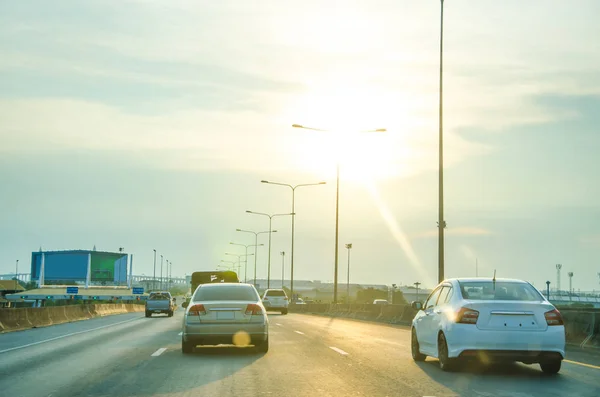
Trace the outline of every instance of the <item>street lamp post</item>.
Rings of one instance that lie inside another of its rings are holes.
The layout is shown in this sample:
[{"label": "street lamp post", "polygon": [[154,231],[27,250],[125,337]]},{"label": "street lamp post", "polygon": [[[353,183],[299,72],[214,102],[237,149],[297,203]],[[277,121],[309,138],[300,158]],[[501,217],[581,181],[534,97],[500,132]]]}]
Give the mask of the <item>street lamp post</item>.
[{"label": "street lamp post", "polygon": [[441,4],[440,35],[440,49],[439,90],[439,173],[439,182],[438,235],[438,281],[441,282],[444,280],[444,230],[446,226],[446,223],[444,219],[444,213],[443,196],[444,198],[443,169],[444,164],[443,161],[443,22],[444,0],[440,0]]},{"label": "street lamp post", "polygon": [[[337,303],[338,279],[338,273],[339,231],[339,204],[340,182],[340,165],[338,160],[336,168],[336,209],[335,234],[334,267],[334,294],[333,303]],[[293,124],[292,127],[310,130],[326,132],[332,132],[327,130],[323,129],[308,127],[298,124]],[[360,131],[361,132],[385,132],[387,131],[384,127],[379,129]]]},{"label": "street lamp post", "polygon": [[255,235],[255,241],[254,248],[255,246],[254,265],[254,285],[256,285],[257,271],[257,248],[259,245],[257,242],[258,236],[259,234],[270,233],[275,233],[278,231],[276,230],[272,230],[271,232],[267,231],[260,232],[256,232],[248,230],[240,229],[236,229],[236,231],[240,232],[251,233]]},{"label": "street lamp post", "polygon": [[156,290],[156,253],[157,255],[156,250],[157,249],[153,249],[154,253],[154,265],[153,282],[153,290]]},{"label": "street lamp post", "polygon": [[295,228],[295,192],[296,188],[300,187],[309,186],[314,186],[326,184],[326,182],[311,183],[305,184],[299,184],[294,186],[290,184],[281,183],[262,180],[261,183],[283,186],[289,187],[292,192],[292,206],[291,210],[292,216],[291,243],[291,253],[290,288],[290,292],[292,300],[294,299],[294,262]]},{"label": "street lamp post", "polygon": [[256,261],[256,247],[259,246],[264,246],[264,244],[255,244],[247,245],[231,242],[230,243],[231,245],[235,245],[245,247],[246,252],[245,265],[245,269],[244,282],[248,283],[247,282],[247,262],[248,256],[253,256],[248,254],[248,248],[254,246],[255,248],[255,255],[254,253],[255,259],[255,263]]},{"label": "street lamp post", "polygon": [[161,259],[160,276],[160,286],[161,292],[163,289],[163,255],[160,255]]},{"label": "street lamp post", "polygon": [[416,301],[419,301],[419,286],[422,284],[419,282],[415,282],[414,284],[416,287]]},{"label": "street lamp post", "polygon": [[551,282],[550,281],[546,281],[547,289],[547,299],[549,302],[550,298],[550,286]]},{"label": "street lamp post", "polygon": [[295,213],[275,214],[269,215],[269,214],[251,211],[247,209],[246,213],[252,214],[266,216],[269,218],[269,231],[268,254],[268,267],[267,284],[267,288],[270,288],[270,280],[271,260],[271,248],[272,222],[272,218],[276,216],[293,216],[294,214]]},{"label": "street lamp post", "polygon": [[352,248],[352,243],[348,243],[350,244],[345,244],[345,246],[347,250],[348,263],[347,268],[347,302],[349,305],[350,301],[350,288],[349,284],[350,268],[350,251]]},{"label": "street lamp post", "polygon": [[[282,257],[282,290],[284,287],[284,275],[285,257],[285,251],[281,251],[280,253]],[[292,298],[293,300],[293,295]]]},{"label": "street lamp post", "polygon": [[18,267],[19,261],[17,258],[16,263],[15,280],[15,294],[17,291],[18,287]]}]

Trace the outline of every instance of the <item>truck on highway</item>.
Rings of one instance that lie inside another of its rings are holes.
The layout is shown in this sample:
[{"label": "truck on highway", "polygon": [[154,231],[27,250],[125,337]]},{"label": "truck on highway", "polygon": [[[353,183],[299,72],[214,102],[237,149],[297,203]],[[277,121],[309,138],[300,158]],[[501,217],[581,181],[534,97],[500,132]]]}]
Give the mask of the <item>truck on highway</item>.
[{"label": "truck on highway", "polygon": [[182,305],[184,308],[188,306],[190,300],[198,286],[202,284],[213,283],[239,283],[240,281],[236,272],[232,271],[201,271],[192,273],[191,282],[191,296],[185,300],[185,301]]},{"label": "truck on highway", "polygon": [[153,314],[166,313],[169,317],[173,317],[174,305],[173,299],[170,293],[171,292],[163,291],[160,292],[151,292],[148,297],[145,304],[145,316],[150,318]]}]

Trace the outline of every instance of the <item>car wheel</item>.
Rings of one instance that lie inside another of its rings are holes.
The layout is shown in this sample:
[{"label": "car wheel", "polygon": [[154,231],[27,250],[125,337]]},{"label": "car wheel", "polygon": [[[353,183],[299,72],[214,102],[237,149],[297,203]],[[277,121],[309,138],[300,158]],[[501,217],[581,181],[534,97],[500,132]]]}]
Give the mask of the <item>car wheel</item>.
[{"label": "car wheel", "polygon": [[553,360],[549,361],[545,361],[540,363],[541,370],[545,373],[548,374],[556,374],[560,371],[561,367],[561,360]]},{"label": "car wheel", "polygon": [[411,334],[411,351],[412,357],[414,361],[419,362],[425,361],[425,360],[427,356],[421,353],[420,350],[419,343],[417,337],[416,331],[413,327]]},{"label": "car wheel", "polygon": [[440,368],[444,371],[452,371],[456,366],[456,359],[449,358],[448,355],[449,355],[447,342],[444,334],[440,333],[438,340],[438,357]]},{"label": "car wheel", "polygon": [[145,317],[151,317],[151,313],[147,311],[145,313]]},{"label": "car wheel", "polygon": [[173,311],[170,311],[168,314],[169,317],[172,317],[173,315]]},{"label": "car wheel", "polygon": [[255,346],[256,351],[259,353],[267,353],[269,349],[269,341],[268,336],[266,339]]},{"label": "car wheel", "polygon": [[194,349],[195,346],[189,342],[185,342],[182,338],[182,353],[185,354],[189,354],[193,353]]},{"label": "car wheel", "polygon": [[282,315],[287,315],[288,313],[288,309],[285,309],[281,311]]}]

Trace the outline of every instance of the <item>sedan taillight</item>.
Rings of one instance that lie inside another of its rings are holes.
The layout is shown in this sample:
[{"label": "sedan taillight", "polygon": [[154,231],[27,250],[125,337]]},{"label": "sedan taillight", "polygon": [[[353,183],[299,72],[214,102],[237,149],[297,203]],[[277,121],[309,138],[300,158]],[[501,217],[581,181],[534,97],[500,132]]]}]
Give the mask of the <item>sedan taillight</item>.
[{"label": "sedan taillight", "polygon": [[257,315],[262,314],[262,309],[260,305],[256,304],[248,304],[245,313],[247,315]]},{"label": "sedan taillight", "polygon": [[190,307],[187,314],[189,315],[187,316],[194,316],[207,315],[206,310],[203,304],[195,304],[194,306]]},{"label": "sedan taillight", "polygon": [[476,324],[478,319],[479,313],[478,311],[468,308],[464,307],[460,309],[459,310],[456,315],[456,322],[458,323],[469,324]]},{"label": "sedan taillight", "polygon": [[556,309],[544,313],[544,315],[548,326],[555,326],[564,325],[564,322],[562,316],[558,310]]}]

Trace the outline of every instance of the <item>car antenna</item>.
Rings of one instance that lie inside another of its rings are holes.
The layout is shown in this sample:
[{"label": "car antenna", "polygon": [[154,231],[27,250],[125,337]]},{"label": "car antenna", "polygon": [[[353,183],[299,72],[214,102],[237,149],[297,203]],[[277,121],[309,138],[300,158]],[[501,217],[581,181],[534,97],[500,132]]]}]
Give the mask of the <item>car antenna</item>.
[{"label": "car antenna", "polygon": [[493,284],[493,289],[495,293],[496,281],[496,269],[494,269]]}]

